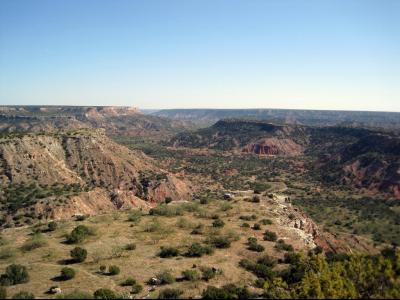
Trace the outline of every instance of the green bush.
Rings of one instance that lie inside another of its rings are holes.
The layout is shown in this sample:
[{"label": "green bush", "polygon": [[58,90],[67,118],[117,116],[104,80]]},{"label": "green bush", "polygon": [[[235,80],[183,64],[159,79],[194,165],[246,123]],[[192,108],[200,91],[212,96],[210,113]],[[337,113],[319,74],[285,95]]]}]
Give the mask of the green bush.
[{"label": "green bush", "polygon": [[136,249],[136,244],[134,243],[130,243],[125,246],[125,250],[132,251]]},{"label": "green bush", "polygon": [[121,286],[132,286],[137,283],[135,279],[131,277],[128,277],[126,280],[121,283]]},{"label": "green bush", "polygon": [[204,226],[201,224],[197,225],[191,232],[191,234],[195,235],[199,235],[203,234],[203,232]]},{"label": "green bush", "polygon": [[36,233],[28,240],[22,245],[21,249],[26,252],[31,251],[33,250],[47,245],[47,242],[44,238],[42,234],[38,233]]},{"label": "green bush", "polygon": [[142,216],[142,212],[138,210],[135,210],[131,212],[128,217],[128,221],[131,222],[135,223],[139,223],[139,220],[140,222]]},{"label": "green bush", "polygon": [[253,229],[256,230],[260,230],[261,228],[260,224],[256,223],[253,225]]},{"label": "green bush", "polygon": [[61,276],[60,276],[62,280],[69,280],[74,278],[76,274],[75,270],[69,267],[65,267],[63,268],[62,268],[61,272]]},{"label": "green bush", "polygon": [[206,281],[208,281],[213,278],[217,275],[218,271],[216,268],[206,267],[200,267],[200,269],[202,273],[202,279]]},{"label": "green bush", "polygon": [[172,202],[173,201],[171,197],[166,197],[165,200],[166,205],[167,204]]},{"label": "green bush", "polygon": [[210,242],[214,247],[219,248],[229,248],[231,246],[231,242],[229,238],[224,236],[216,236],[211,239]]},{"label": "green bush", "polygon": [[245,223],[242,224],[241,227],[246,228],[250,228],[250,225],[249,224],[245,222]]},{"label": "green bush", "polygon": [[87,250],[83,248],[79,247],[76,247],[70,251],[70,254],[75,263],[76,262],[80,263],[85,261],[87,257]]},{"label": "green bush", "polygon": [[278,237],[276,233],[268,230],[267,229],[264,233],[264,240],[269,241],[276,241]]},{"label": "green bush", "polygon": [[275,243],[275,248],[279,251],[287,251],[291,252],[295,250],[294,249],[292,245],[288,244],[287,244],[282,240],[278,240],[276,244]]},{"label": "green bush", "polygon": [[120,273],[120,269],[119,267],[115,265],[110,265],[112,266],[109,266],[108,270],[108,274],[111,276],[118,275]]},{"label": "green bush", "polygon": [[131,293],[133,294],[137,294],[141,292],[143,290],[143,286],[137,283],[136,283],[132,285]]},{"label": "green bush", "polygon": [[207,254],[207,255],[212,253],[212,248],[211,248],[207,246],[203,246],[199,243],[193,243],[188,249],[186,253],[185,252],[185,256],[190,257],[200,257]]},{"label": "green bush", "polygon": [[67,242],[72,244],[76,243],[80,243],[84,241],[88,236],[92,234],[92,232],[87,226],[83,225],[78,225],[80,226],[75,227],[72,231],[67,237]]},{"label": "green bush", "polygon": [[261,245],[257,243],[250,243],[248,246],[248,250],[254,251],[257,252],[263,252],[265,250],[264,246]]},{"label": "green bush", "polygon": [[12,297],[12,299],[35,299],[35,297],[33,293],[27,292],[25,291],[21,291],[19,292]]},{"label": "green bush", "polygon": [[262,219],[261,221],[260,219],[260,223],[264,225],[271,225],[274,223],[269,219]]},{"label": "green bush", "polygon": [[176,257],[177,256],[180,254],[178,249],[173,247],[161,247],[161,249],[158,255],[159,257],[164,258]]},{"label": "green bush", "polygon": [[161,290],[160,290],[159,294],[158,299],[178,299],[183,293],[181,290],[177,289],[170,288],[166,288]]},{"label": "green bush", "polygon": [[168,271],[163,271],[157,275],[157,278],[160,280],[161,284],[170,284],[175,282],[175,277]]},{"label": "green bush", "polygon": [[224,220],[219,219],[215,219],[217,220],[213,221],[212,226],[215,227],[219,228],[224,226],[226,224],[222,221]]},{"label": "green bush", "polygon": [[254,215],[244,215],[239,217],[239,219],[246,221],[250,221],[258,219],[257,218],[257,216],[253,214]]},{"label": "green bush", "polygon": [[16,264],[12,264],[7,267],[4,275],[2,275],[2,278],[6,279],[7,282],[11,285],[26,283],[29,281],[29,275],[26,267],[21,265]]},{"label": "green bush", "polygon": [[190,269],[182,271],[182,276],[184,280],[191,281],[196,281],[200,279],[200,275],[198,271],[194,269]]},{"label": "green bush", "polygon": [[100,273],[104,274],[106,271],[107,267],[104,265],[100,265],[99,267]]},{"label": "green bush", "polygon": [[53,221],[49,223],[48,224],[48,231],[55,231],[58,227],[58,226],[57,222]]},{"label": "green bush", "polygon": [[103,288],[96,290],[93,295],[94,297],[94,299],[120,299],[120,296],[118,295],[113,291],[109,289]]}]

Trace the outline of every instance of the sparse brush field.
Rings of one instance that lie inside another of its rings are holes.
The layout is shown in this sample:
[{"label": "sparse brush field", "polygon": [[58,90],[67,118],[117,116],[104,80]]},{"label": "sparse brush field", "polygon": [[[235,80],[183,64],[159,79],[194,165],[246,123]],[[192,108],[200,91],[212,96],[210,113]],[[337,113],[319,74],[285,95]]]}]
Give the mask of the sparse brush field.
[{"label": "sparse brush field", "polygon": [[[27,267],[30,278],[29,282],[7,287],[7,294],[13,295],[21,291],[29,291],[37,297],[58,297],[72,292],[76,289],[92,294],[100,288],[107,288],[127,297],[132,291],[132,284],[122,284],[128,279],[134,279],[135,283],[142,286],[136,297],[158,297],[159,292],[166,287],[180,289],[185,297],[200,297],[204,289],[209,285],[221,286],[230,283],[249,285],[257,278],[239,266],[239,261],[243,259],[255,259],[261,254],[249,249],[248,238],[252,237],[265,249],[265,253],[281,259],[286,251],[279,251],[273,246],[277,243],[263,240],[264,230],[276,231],[280,238],[291,238],[296,249],[304,248],[300,240],[293,239],[290,232],[274,224],[274,215],[268,206],[268,202],[264,196],[259,204],[245,201],[239,196],[234,201],[210,199],[207,204],[201,204],[197,201],[192,203],[177,203],[163,204],[150,211],[130,211],[89,217],[82,221],[71,220],[56,222],[57,226],[44,223],[35,226],[7,229],[2,232],[0,251],[0,261],[2,274],[11,263],[19,264]],[[164,271],[169,271],[174,279],[172,283],[151,288],[155,285],[147,283],[151,278]],[[87,256],[82,263],[71,259],[71,250],[78,246],[87,250]],[[78,226],[87,228],[89,232],[82,234],[78,240],[71,240],[72,233]],[[73,278],[67,280],[60,276],[60,271],[67,266],[75,271]],[[202,270],[215,267],[215,272],[207,282],[203,277]],[[63,294],[57,295],[49,294],[50,287],[59,286]],[[174,249],[172,256],[160,257],[163,248],[165,253],[170,249]],[[120,272],[113,275],[109,272],[110,266],[117,266]],[[252,229],[253,225],[259,221],[260,230]],[[184,270],[191,280],[182,279]],[[246,216],[251,216],[249,221],[245,221]],[[193,274],[186,270],[198,271]],[[247,222],[251,227],[243,226]]]}]

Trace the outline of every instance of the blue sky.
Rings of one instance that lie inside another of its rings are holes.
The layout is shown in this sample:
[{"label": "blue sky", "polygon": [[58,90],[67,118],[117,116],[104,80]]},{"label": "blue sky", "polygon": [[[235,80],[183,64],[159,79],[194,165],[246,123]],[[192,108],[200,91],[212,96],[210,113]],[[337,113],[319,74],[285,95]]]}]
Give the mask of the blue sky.
[{"label": "blue sky", "polygon": [[0,104],[109,105],[130,105],[145,108],[191,108],[195,107],[238,108],[290,108],[400,111],[400,1],[302,0],[266,0],[231,1],[210,0],[186,1],[159,0],[110,0],[58,1],[0,0]]}]

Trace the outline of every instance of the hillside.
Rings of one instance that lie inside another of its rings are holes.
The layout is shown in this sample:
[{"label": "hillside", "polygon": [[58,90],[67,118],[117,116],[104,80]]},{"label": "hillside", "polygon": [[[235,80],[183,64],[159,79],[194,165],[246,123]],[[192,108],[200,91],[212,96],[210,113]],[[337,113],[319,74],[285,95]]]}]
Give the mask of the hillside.
[{"label": "hillside", "polygon": [[161,137],[182,131],[185,127],[181,121],[166,119],[166,118],[142,114],[136,107],[106,107],[98,106],[94,107],[54,106],[4,106],[0,108],[0,132],[22,132],[55,131],[61,129],[100,128],[105,128],[107,135],[126,136],[134,136]]},{"label": "hillside", "polygon": [[306,159],[312,162],[307,164],[312,174],[326,183],[332,183],[344,185],[353,185],[359,188],[364,187],[371,191],[382,191],[400,197],[399,191],[400,187],[400,157],[399,153],[400,145],[400,138],[395,134],[361,128],[343,127],[315,127],[286,124],[282,125],[259,121],[236,119],[219,120],[212,126],[191,132],[186,132],[178,134],[170,140],[170,145],[177,147],[212,149],[227,151],[237,154],[239,153],[265,155],[292,156],[305,155]]},{"label": "hillside", "polygon": [[[79,130],[71,132],[14,134],[0,136],[0,175],[2,188],[1,201],[4,210],[8,213],[5,217],[13,215],[18,224],[30,218],[68,218],[75,214],[95,214],[100,212],[133,207],[153,205],[170,197],[174,200],[185,200],[190,199],[190,190],[186,184],[169,173],[155,166],[154,161],[139,151],[130,150],[113,142],[105,136],[102,130]],[[8,218],[5,223],[13,222]]]},{"label": "hillside", "polygon": [[153,115],[163,117],[184,121],[189,121],[204,127],[210,126],[220,120],[230,118],[250,119],[277,123],[294,124],[299,124],[313,126],[345,126],[360,127],[379,128],[400,131],[400,126],[398,121],[400,118],[400,113],[396,112],[379,112],[357,111],[310,110],[280,109],[164,109],[152,113]]}]

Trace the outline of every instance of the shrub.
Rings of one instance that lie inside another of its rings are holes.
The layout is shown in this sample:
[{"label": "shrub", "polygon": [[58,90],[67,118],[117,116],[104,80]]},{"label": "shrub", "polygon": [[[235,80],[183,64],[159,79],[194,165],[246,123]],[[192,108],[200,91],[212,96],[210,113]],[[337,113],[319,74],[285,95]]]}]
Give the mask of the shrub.
[{"label": "shrub", "polygon": [[224,236],[219,236],[212,238],[211,241],[210,240],[211,244],[217,248],[229,248],[231,244],[231,243],[230,239]]},{"label": "shrub", "polygon": [[26,267],[21,265],[16,264],[12,264],[7,267],[5,273],[2,277],[4,276],[10,284],[11,285],[19,284],[28,282],[29,280],[29,275]]},{"label": "shrub", "polygon": [[282,240],[278,240],[276,244],[275,243],[275,248],[279,251],[287,251],[291,252],[295,250],[294,249],[292,245],[288,244],[287,244]]},{"label": "shrub", "polygon": [[138,223],[140,220],[142,216],[142,213],[138,210],[134,210],[136,211],[133,211],[129,214],[128,219],[129,222]]},{"label": "shrub", "polygon": [[209,199],[207,198],[201,198],[200,200],[200,204],[205,205],[209,203]]},{"label": "shrub", "polygon": [[96,290],[93,295],[94,297],[94,299],[118,299],[121,297],[118,295],[113,291],[109,289],[103,288]]},{"label": "shrub", "polygon": [[158,299],[178,299],[183,293],[181,290],[177,289],[169,288],[165,288],[167,289],[160,290],[159,294]]},{"label": "shrub", "polygon": [[202,299],[229,299],[231,298],[229,294],[225,290],[212,286],[208,286],[202,293]]},{"label": "shrub", "polygon": [[253,195],[252,200],[251,202],[256,203],[260,203],[260,197],[258,196],[254,196]]},{"label": "shrub", "polygon": [[267,229],[264,233],[264,240],[269,241],[276,241],[277,239],[278,238],[276,233],[268,230]]},{"label": "shrub", "polygon": [[276,266],[276,262],[277,263],[275,259],[267,255],[263,255],[263,256],[257,259],[257,263],[260,264],[267,266],[272,268]]},{"label": "shrub", "polygon": [[179,255],[179,250],[177,248],[171,247],[161,247],[161,249],[158,255],[159,257],[164,258],[175,257]]},{"label": "shrub", "polygon": [[105,265],[100,265],[99,269],[102,274],[104,274],[107,268]]},{"label": "shrub", "polygon": [[196,270],[187,269],[189,270],[183,270],[182,275],[183,279],[189,281],[196,281],[200,279],[200,275],[198,271]]},{"label": "shrub", "polygon": [[257,216],[253,214],[254,215],[244,215],[239,217],[239,219],[243,220],[248,221],[256,220],[257,218]]},{"label": "shrub", "polygon": [[137,283],[136,283],[132,285],[131,293],[133,294],[137,294],[141,292],[143,289],[142,285],[141,285]]},{"label": "shrub", "polygon": [[42,234],[38,233],[36,234],[35,234],[28,240],[22,245],[21,249],[26,252],[31,251],[33,250],[44,246],[48,244],[47,243]]},{"label": "shrub", "polygon": [[217,275],[218,271],[216,268],[206,267],[201,267],[200,269],[202,273],[202,279],[206,281],[207,281],[213,278]]},{"label": "shrub", "polygon": [[9,247],[6,247],[0,250],[0,259],[7,259],[11,258],[15,256],[15,250]]},{"label": "shrub", "polygon": [[250,243],[248,247],[248,251],[249,250],[257,252],[263,252],[265,250],[264,246],[261,245],[256,243]]},{"label": "shrub", "polygon": [[211,248],[207,246],[203,246],[199,243],[193,243],[188,249],[186,253],[185,252],[185,256],[190,257],[200,257],[206,254],[210,254],[212,253],[212,249]]},{"label": "shrub", "polygon": [[241,226],[241,227],[246,228],[250,228],[250,225],[247,223],[243,223]]},{"label": "shrub", "polygon": [[212,226],[214,227],[219,227],[217,228],[222,227],[226,224],[222,221],[224,220],[219,219],[215,219],[217,220],[213,221]]},{"label": "shrub", "polygon": [[58,228],[58,224],[54,221],[53,221],[49,223],[48,226],[48,231],[54,231]]},{"label": "shrub", "polygon": [[2,286],[0,286],[0,299],[6,299],[7,297],[7,291],[6,287]]},{"label": "shrub", "polygon": [[109,266],[108,270],[108,274],[111,276],[118,275],[120,273],[120,269],[119,267],[115,265],[110,265],[112,266]]},{"label": "shrub", "polygon": [[63,268],[62,268],[61,272],[61,276],[60,276],[62,280],[69,280],[74,278],[76,274],[75,270],[69,267],[65,267]]},{"label": "shrub", "polygon": [[72,231],[67,237],[67,242],[70,243],[74,244],[75,243],[80,243],[84,241],[91,233],[91,231],[87,226],[83,225],[78,225],[80,226],[75,227]]},{"label": "shrub", "polygon": [[195,235],[199,235],[203,234],[203,230],[204,226],[201,224],[197,225],[192,231],[191,234]]},{"label": "shrub", "polygon": [[19,292],[12,297],[12,299],[35,299],[35,297],[33,293],[27,292],[25,291],[21,291]]},{"label": "shrub", "polygon": [[168,217],[179,216],[183,215],[183,211],[182,207],[175,205],[173,205],[159,204],[157,207],[150,209],[149,214],[155,216],[166,216]]},{"label": "shrub", "polygon": [[76,221],[84,221],[87,217],[88,216],[82,215],[77,215],[76,217]]},{"label": "shrub", "polygon": [[260,224],[256,223],[253,225],[253,229],[256,230],[260,230],[261,228]]},{"label": "shrub", "polygon": [[70,251],[70,254],[73,260],[78,263],[83,262],[86,260],[87,256],[87,250],[83,248],[79,247],[76,247]]},{"label": "shrub", "polygon": [[292,213],[288,215],[288,217],[290,220],[294,220],[295,219],[295,215]]},{"label": "shrub", "polygon": [[167,271],[163,271],[157,275],[157,278],[160,280],[161,284],[170,284],[176,281],[174,277],[171,273]]},{"label": "shrub", "polygon": [[136,244],[134,243],[130,243],[126,245],[125,246],[125,250],[132,251],[136,249]]},{"label": "shrub", "polygon": [[126,280],[121,283],[121,286],[132,286],[137,283],[135,279],[131,277],[128,277]]},{"label": "shrub", "polygon": [[263,219],[259,222],[264,225],[270,225],[274,223],[269,219]]}]

